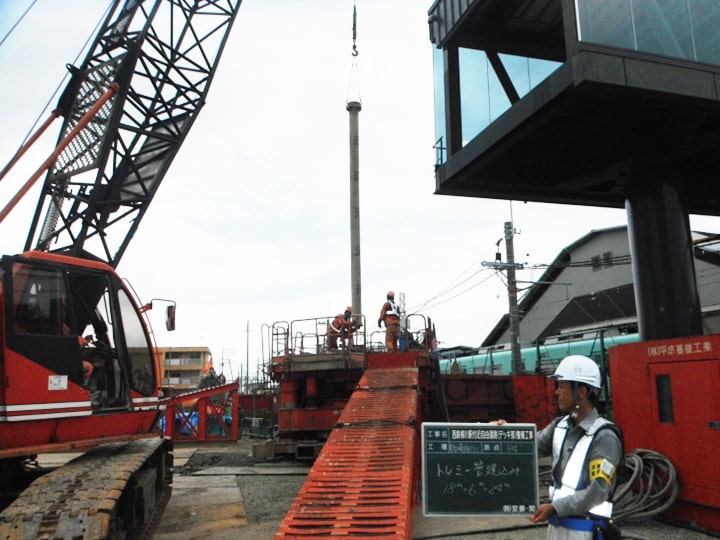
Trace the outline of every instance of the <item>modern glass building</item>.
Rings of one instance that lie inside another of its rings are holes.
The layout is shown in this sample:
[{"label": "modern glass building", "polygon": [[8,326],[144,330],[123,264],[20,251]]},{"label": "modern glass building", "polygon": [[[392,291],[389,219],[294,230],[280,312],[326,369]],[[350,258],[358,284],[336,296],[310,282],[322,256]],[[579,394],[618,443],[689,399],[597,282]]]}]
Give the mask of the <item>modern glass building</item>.
[{"label": "modern glass building", "polygon": [[429,10],[430,39],[434,46],[436,117],[436,190],[438,194],[623,208],[627,210],[641,334],[646,339],[702,334],[701,320],[694,275],[688,214],[720,215],[720,191],[717,187],[717,174],[720,169],[720,31],[720,2],[713,0],[437,0]]}]

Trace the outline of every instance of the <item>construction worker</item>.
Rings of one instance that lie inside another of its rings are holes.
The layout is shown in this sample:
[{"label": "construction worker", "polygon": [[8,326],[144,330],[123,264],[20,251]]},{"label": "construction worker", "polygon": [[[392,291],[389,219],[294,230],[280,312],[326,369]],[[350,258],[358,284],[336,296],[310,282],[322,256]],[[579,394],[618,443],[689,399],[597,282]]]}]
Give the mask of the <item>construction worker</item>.
[{"label": "construction worker", "polygon": [[555,393],[559,410],[567,415],[554,420],[537,434],[538,455],[552,455],[552,475],[554,484],[550,489],[550,502],[541,504],[529,520],[536,523],[548,521],[549,525],[547,539],[580,540],[597,538],[604,540],[620,538],[618,529],[609,522],[612,516],[612,504],[611,499],[616,480],[616,471],[623,457],[623,440],[620,428],[600,415],[596,407],[601,387],[601,375],[597,364],[589,358],[581,355],[571,355],[562,360],[551,378],[555,379],[557,386]]},{"label": "construction worker", "polygon": [[400,332],[400,313],[394,301],[394,291],[389,291],[386,296],[386,302],[383,304],[378,321],[378,327],[382,328],[382,322],[385,322],[386,332],[386,348],[387,352],[396,352],[398,349],[398,339]]},{"label": "construction worker", "polygon": [[350,338],[351,328],[351,323],[350,319],[352,311],[352,307],[349,305],[343,313],[337,315],[327,329],[327,351],[334,351],[338,349],[338,338],[342,338],[342,347],[345,348],[347,344],[346,341]]}]

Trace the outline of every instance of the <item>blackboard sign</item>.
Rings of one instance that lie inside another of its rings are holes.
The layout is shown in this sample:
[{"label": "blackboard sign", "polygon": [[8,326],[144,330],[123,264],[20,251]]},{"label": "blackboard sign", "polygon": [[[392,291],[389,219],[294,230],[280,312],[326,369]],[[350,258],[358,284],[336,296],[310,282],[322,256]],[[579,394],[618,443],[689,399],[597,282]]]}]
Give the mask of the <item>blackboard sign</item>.
[{"label": "blackboard sign", "polygon": [[538,507],[538,487],[536,429],[535,424],[508,424],[502,425],[470,423],[432,423],[422,423],[422,495],[424,516],[515,515],[532,515]]}]

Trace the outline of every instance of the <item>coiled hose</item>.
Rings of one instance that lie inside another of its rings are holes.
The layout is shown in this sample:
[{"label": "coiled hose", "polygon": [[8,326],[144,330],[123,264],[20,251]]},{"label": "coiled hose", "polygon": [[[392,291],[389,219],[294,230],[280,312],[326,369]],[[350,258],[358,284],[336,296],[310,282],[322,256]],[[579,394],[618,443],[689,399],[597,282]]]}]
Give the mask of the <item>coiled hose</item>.
[{"label": "coiled hose", "polygon": [[[653,450],[641,449],[636,449],[624,456],[624,463],[618,473],[618,480],[613,498],[613,520],[617,523],[639,522],[655,517],[667,510],[675,502],[679,489],[679,484],[675,468],[667,457]],[[551,467],[545,466],[540,468],[540,484],[545,487],[552,484]]]},{"label": "coiled hose", "polygon": [[[679,484],[675,468],[667,457],[653,450],[641,449],[636,449],[625,456],[625,462],[619,478],[613,499],[613,519],[619,523],[647,520],[664,512],[675,502],[679,489]],[[629,475],[627,479],[623,477]]]}]

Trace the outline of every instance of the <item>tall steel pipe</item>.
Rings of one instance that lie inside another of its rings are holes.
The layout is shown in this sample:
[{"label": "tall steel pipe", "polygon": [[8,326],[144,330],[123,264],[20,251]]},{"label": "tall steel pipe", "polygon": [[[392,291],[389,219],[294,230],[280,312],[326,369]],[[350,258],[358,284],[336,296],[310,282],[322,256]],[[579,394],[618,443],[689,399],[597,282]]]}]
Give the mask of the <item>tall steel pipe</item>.
[{"label": "tall steel pipe", "polygon": [[348,101],[346,108],[349,113],[350,144],[350,226],[351,240],[350,244],[351,250],[351,301],[353,317],[358,317],[362,314],[361,297],[361,263],[360,230],[359,185],[359,115],[362,104],[358,101]]}]

